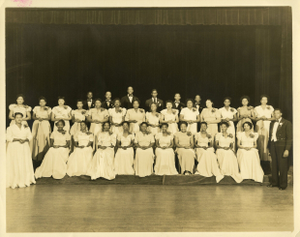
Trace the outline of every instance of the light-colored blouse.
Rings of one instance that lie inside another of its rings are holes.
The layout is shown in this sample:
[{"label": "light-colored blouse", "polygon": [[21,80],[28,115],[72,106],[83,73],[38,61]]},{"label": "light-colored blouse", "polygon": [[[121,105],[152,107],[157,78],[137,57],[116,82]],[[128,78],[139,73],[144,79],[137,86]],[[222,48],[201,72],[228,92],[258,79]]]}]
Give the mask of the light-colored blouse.
[{"label": "light-colored blouse", "polygon": [[52,112],[53,113],[55,118],[58,119],[63,119],[63,120],[68,118],[68,116],[72,110],[69,106],[66,105],[62,107],[58,106],[53,107]]},{"label": "light-colored blouse", "polygon": [[66,145],[66,142],[70,140],[70,134],[67,132],[66,131],[64,135],[63,133],[57,131],[53,131],[50,136],[50,138],[54,140],[54,144],[52,145],[58,145],[62,146]]},{"label": "light-colored blouse", "polygon": [[218,141],[219,141],[219,146],[224,147],[230,147],[230,144],[234,142],[234,139],[228,136],[225,138],[222,133],[218,133],[217,135],[216,133],[216,137],[215,140]]},{"label": "light-colored blouse", "polygon": [[241,145],[244,147],[253,147],[255,142],[258,138],[258,133],[252,133],[253,137],[247,136],[245,132],[238,132],[237,134],[237,138],[240,142],[241,140]]},{"label": "light-colored blouse", "polygon": [[90,141],[93,142],[93,136],[92,134],[88,134],[85,132],[84,134],[82,131],[78,131],[75,135],[74,137],[74,141],[79,143],[77,144],[80,146],[87,146]]},{"label": "light-colored blouse", "polygon": [[36,114],[37,119],[38,118],[48,118],[51,113],[51,108],[46,106],[42,109],[42,107],[40,106],[35,106],[33,110],[33,113]]},{"label": "light-colored blouse", "polygon": [[28,140],[30,140],[32,139],[32,135],[30,130],[28,126],[22,125],[20,129],[18,126],[19,125],[13,124],[7,128],[7,132],[6,139],[8,142],[12,142],[14,138],[19,139],[23,139],[24,141],[27,137]]},{"label": "light-colored blouse", "polygon": [[107,147],[112,145],[115,146],[116,144],[116,135],[114,134],[109,134],[109,132],[99,132],[97,135],[97,145],[106,146],[107,146]]},{"label": "light-colored blouse", "polygon": [[123,136],[123,134],[118,134],[117,139],[119,141],[121,141],[121,146],[128,146],[130,145],[133,140],[134,142],[134,135],[132,134],[128,134],[128,136],[126,137]]},{"label": "light-colored blouse", "polygon": [[155,137],[157,141],[158,140],[159,141],[159,145],[162,146],[170,146],[171,143],[173,139],[173,136],[171,135],[164,136],[162,133],[158,133]]},{"label": "light-colored blouse", "polygon": [[135,139],[135,143],[137,143],[141,146],[149,146],[150,144],[155,142],[154,137],[151,133],[149,134],[143,134],[142,132],[138,132],[136,135]]}]

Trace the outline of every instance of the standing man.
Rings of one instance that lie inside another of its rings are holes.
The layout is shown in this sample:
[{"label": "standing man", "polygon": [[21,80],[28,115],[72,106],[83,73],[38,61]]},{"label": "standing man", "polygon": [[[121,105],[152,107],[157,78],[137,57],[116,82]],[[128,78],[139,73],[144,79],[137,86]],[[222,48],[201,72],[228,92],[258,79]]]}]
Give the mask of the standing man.
[{"label": "standing man", "polygon": [[83,108],[87,110],[91,109],[89,108],[94,108],[95,106],[95,101],[93,99],[93,94],[91,91],[87,93],[87,98],[83,103]]},{"label": "standing man", "polygon": [[110,91],[107,91],[105,94],[105,99],[102,104],[102,107],[106,109],[113,108],[113,104],[111,99],[112,97],[112,95]]},{"label": "standing man", "polygon": [[185,107],[185,104],[180,101],[181,98],[180,93],[176,93],[174,97],[175,101],[174,100],[172,108],[174,109],[178,109],[180,114],[181,109]]},{"label": "standing man", "polygon": [[282,117],[282,113],[280,109],[274,109],[274,116],[276,120],[273,120],[270,125],[269,136],[269,142],[268,144],[272,160],[272,178],[270,183],[267,187],[279,187],[280,190],[285,190],[287,186],[287,180],[288,164],[289,164],[288,160],[289,152],[291,148],[292,144],[292,126],[291,122],[283,118]]},{"label": "standing man", "polygon": [[133,93],[134,92],[133,87],[129,86],[131,87],[128,87],[127,92],[128,94],[125,96],[121,98],[121,106],[127,109],[133,108],[133,101],[137,100],[140,104],[140,99],[139,101],[138,97],[134,96]]},{"label": "standing man", "polygon": [[158,97],[157,99],[158,93],[156,89],[153,89],[151,94],[152,96],[152,98],[151,98],[147,100],[146,100],[145,104],[146,106],[146,110],[150,111],[151,104],[154,103],[157,105],[157,112],[160,112],[164,107],[164,105],[163,100],[159,99]]}]

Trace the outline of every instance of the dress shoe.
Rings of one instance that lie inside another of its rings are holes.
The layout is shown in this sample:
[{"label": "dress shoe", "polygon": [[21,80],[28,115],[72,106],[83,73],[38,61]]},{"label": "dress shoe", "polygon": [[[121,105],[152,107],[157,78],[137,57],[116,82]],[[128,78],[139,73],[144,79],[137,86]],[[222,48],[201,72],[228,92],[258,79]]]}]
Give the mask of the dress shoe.
[{"label": "dress shoe", "polygon": [[267,185],[268,188],[279,187],[276,185],[268,184],[270,185]]}]

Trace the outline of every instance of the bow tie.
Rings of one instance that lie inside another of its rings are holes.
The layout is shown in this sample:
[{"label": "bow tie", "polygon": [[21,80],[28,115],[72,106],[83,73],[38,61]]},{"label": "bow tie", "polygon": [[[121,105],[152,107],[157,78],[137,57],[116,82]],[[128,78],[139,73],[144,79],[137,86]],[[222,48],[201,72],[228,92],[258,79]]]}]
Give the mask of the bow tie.
[{"label": "bow tie", "polygon": [[280,123],[280,120],[276,120],[276,122]]}]

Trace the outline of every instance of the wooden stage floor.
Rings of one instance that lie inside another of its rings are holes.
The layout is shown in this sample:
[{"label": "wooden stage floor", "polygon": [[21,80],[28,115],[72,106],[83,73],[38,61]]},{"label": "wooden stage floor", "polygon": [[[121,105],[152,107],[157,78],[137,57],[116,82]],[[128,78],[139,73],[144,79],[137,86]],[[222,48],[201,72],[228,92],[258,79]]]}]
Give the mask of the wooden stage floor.
[{"label": "wooden stage floor", "polygon": [[265,186],[255,185],[210,185],[188,186],[157,185],[50,185],[33,185],[27,188],[17,189],[6,189],[7,213],[7,232],[183,232],[209,232],[248,231],[293,231],[293,187],[289,186],[284,192],[274,188],[270,189]]}]

